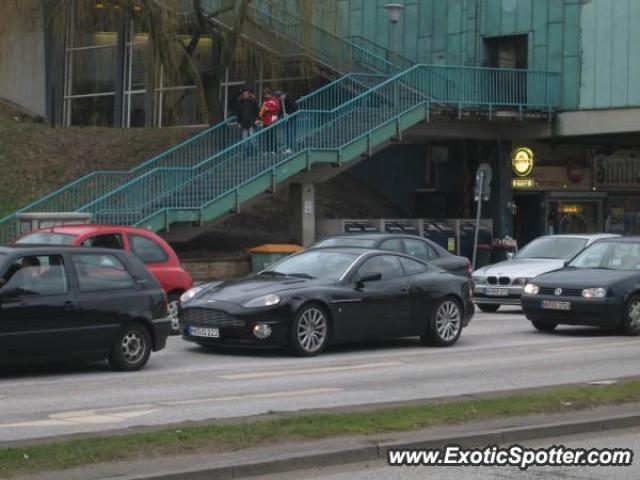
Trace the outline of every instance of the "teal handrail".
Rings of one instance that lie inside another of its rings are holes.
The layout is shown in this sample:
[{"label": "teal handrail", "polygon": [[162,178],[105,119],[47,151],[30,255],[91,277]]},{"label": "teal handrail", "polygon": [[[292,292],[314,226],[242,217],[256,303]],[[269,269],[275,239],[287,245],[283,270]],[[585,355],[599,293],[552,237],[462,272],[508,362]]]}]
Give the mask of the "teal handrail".
[{"label": "teal handrail", "polygon": [[[91,212],[102,222],[125,222],[138,225],[160,212],[175,209],[202,209],[231,193],[246,183],[305,151],[338,150],[402,114],[422,106],[435,103],[458,109],[467,108],[490,110],[502,108],[553,110],[557,105],[557,93],[559,89],[559,75],[546,72],[435,65],[417,65],[387,80],[331,110],[302,110],[278,123],[224,150],[188,169],[159,169],[141,177],[93,203],[83,211]],[[296,134],[288,145],[292,152],[280,151],[277,146],[290,134],[293,128]],[[525,91],[524,85],[540,84],[541,88]]]}]

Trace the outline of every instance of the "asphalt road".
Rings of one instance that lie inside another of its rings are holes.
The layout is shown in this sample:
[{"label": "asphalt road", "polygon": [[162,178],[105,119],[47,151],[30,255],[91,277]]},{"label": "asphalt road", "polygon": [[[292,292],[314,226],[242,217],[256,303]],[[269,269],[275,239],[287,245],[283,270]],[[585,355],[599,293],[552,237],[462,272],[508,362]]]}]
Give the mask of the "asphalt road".
[{"label": "asphalt road", "polygon": [[477,314],[455,347],[444,349],[422,346],[417,339],[403,339],[372,344],[335,347],[316,358],[302,359],[289,357],[282,353],[245,350],[210,352],[176,337],[171,338],[167,349],[153,355],[147,368],[137,373],[112,373],[105,363],[79,367],[32,367],[0,372],[0,441],[27,439],[80,432],[99,431],[138,425],[154,425],[193,420],[251,415],[272,411],[286,411],[425,398],[583,381],[591,381],[638,374],[638,350],[640,339],[602,334],[597,329],[561,327],[554,335],[536,332],[521,314],[512,310],[506,313]]},{"label": "asphalt road", "polygon": [[442,480],[503,480],[508,479],[531,480],[554,479],[577,480],[599,480],[604,479],[627,480],[637,480],[640,476],[640,428],[629,429],[545,439],[522,443],[525,447],[546,448],[556,445],[561,445],[572,448],[631,448],[635,454],[632,466],[618,467],[564,467],[560,466],[532,467],[524,472],[515,467],[388,467],[384,461],[361,463],[280,474],[274,476],[254,477],[254,480],[296,480],[302,478],[309,480],[419,480],[427,479]]}]

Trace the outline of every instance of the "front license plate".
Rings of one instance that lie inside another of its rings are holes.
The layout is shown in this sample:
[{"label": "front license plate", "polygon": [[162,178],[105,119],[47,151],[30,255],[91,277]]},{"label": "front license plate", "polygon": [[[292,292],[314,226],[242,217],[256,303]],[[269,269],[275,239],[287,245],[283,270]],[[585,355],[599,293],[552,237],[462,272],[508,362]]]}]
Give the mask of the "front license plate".
[{"label": "front license plate", "polygon": [[562,310],[566,311],[571,309],[571,305],[569,302],[547,301],[543,301],[542,304],[542,309]]},{"label": "front license plate", "polygon": [[484,293],[488,296],[501,296],[499,297],[508,296],[509,294],[509,289],[507,288],[487,288]]},{"label": "front license plate", "polygon": [[194,327],[189,327],[189,334],[192,336],[202,337],[215,338],[220,338],[220,332],[218,328]]}]

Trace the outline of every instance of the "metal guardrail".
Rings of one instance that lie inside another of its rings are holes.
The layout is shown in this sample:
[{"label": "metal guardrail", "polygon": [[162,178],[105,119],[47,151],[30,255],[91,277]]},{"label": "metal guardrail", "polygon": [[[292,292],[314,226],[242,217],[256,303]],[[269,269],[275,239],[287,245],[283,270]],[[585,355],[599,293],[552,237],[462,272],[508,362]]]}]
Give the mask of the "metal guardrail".
[{"label": "metal guardrail", "polygon": [[[527,109],[550,111],[556,107],[560,76],[546,72],[434,65],[417,65],[387,80],[331,110],[301,110],[249,138],[235,144],[190,168],[162,168],[150,172],[94,202],[81,210],[93,213],[99,222],[141,224],[160,212],[175,209],[204,209],[257,177],[276,168],[303,151],[340,150],[391,121],[421,106],[446,105],[458,109],[498,110],[502,108]],[[525,85],[537,85],[532,91],[527,91]]]}]

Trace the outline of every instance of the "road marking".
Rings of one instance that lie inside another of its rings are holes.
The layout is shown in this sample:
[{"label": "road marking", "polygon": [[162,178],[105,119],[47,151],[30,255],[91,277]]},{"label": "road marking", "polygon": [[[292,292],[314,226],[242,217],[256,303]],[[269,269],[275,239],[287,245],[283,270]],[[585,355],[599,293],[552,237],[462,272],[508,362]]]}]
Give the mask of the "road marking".
[{"label": "road marking", "polygon": [[246,400],[253,399],[271,399],[292,397],[304,395],[315,395],[331,393],[335,393],[344,390],[341,388],[321,388],[319,389],[312,389],[292,391],[242,395],[223,397],[206,398],[186,400],[159,402],[162,405],[171,406],[188,405],[223,402],[228,401]]},{"label": "road marking", "polygon": [[362,370],[406,365],[402,362],[385,362],[383,363],[374,363],[355,365],[349,365],[322,367],[316,367],[300,369],[291,369],[276,371],[255,372],[238,374],[229,374],[218,377],[227,380],[235,380],[260,379],[278,377],[301,374],[324,373]]},{"label": "road marking", "polygon": [[91,425],[115,423],[120,423],[135,418],[159,412],[164,407],[213,403],[233,401],[264,399],[276,399],[308,395],[316,395],[334,393],[344,390],[341,388],[319,388],[311,389],[229,396],[170,401],[162,401],[155,404],[144,404],[133,406],[107,408],[103,409],[70,411],[51,414],[45,419],[5,424],[0,424],[0,429],[7,428],[32,427],[55,427],[79,425]]},{"label": "road marking", "polygon": [[577,351],[587,349],[596,349],[616,347],[633,346],[640,346],[640,341],[633,340],[631,341],[626,341],[603,343],[588,343],[579,345],[567,346],[551,347],[542,349],[545,351],[554,352],[564,352]]}]

